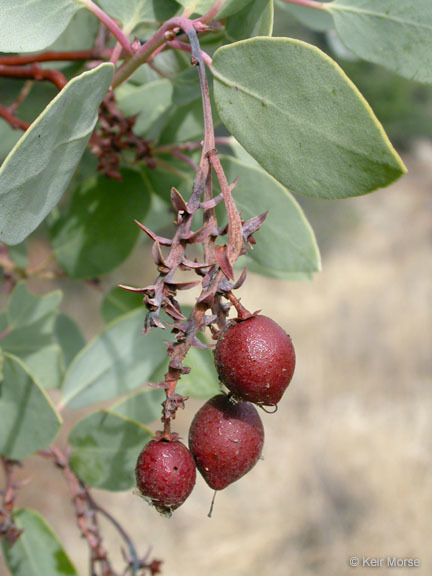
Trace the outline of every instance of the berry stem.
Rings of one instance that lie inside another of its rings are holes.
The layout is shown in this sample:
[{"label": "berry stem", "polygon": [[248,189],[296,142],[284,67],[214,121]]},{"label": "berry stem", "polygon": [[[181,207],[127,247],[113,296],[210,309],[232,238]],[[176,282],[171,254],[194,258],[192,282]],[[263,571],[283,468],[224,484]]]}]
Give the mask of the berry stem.
[{"label": "berry stem", "polygon": [[240,302],[232,292],[233,291],[228,291],[225,295],[228,300],[232,303],[236,310],[238,315],[238,319],[241,320],[246,320],[246,319],[251,317],[252,315]]}]

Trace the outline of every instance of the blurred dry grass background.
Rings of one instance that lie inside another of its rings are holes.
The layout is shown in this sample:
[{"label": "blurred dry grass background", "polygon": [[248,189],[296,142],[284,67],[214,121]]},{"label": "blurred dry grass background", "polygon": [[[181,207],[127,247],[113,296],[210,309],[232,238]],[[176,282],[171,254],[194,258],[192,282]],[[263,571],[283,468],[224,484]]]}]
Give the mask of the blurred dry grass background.
[{"label": "blurred dry grass background", "polygon": [[[240,293],[246,305],[276,319],[292,335],[298,357],[295,377],[275,415],[262,414],[266,432],[264,458],[248,476],[217,495],[213,518],[207,518],[212,493],[200,478],[189,500],[167,521],[130,492],[115,494],[103,492],[95,494],[133,534],[142,553],[151,544],[154,556],[163,559],[164,576],[311,576],[347,575],[369,570],[348,568],[349,556],[391,556],[420,558],[422,567],[407,569],[377,568],[379,574],[432,574],[432,550],[430,543],[432,519],[432,308],[432,145],[422,142],[406,160],[410,173],[390,188],[352,201],[317,203],[311,217],[323,250],[323,271],[310,283],[291,283],[251,276]],[[23,473],[34,481],[20,492],[18,504],[41,510],[57,532],[83,576],[88,572],[87,550],[76,529],[69,498],[63,479],[48,463],[32,457]],[[95,291],[75,285],[65,298],[63,308],[77,319],[88,336],[96,330],[100,297]],[[143,273],[141,257],[137,255],[115,276],[131,282],[154,277],[150,266]],[[189,422],[201,402],[192,399],[177,420],[177,428],[186,439]],[[120,557],[118,537],[104,524],[106,541],[114,559]],[[67,426],[77,418],[77,413],[65,415]],[[8,574],[0,560],[0,574]]]}]

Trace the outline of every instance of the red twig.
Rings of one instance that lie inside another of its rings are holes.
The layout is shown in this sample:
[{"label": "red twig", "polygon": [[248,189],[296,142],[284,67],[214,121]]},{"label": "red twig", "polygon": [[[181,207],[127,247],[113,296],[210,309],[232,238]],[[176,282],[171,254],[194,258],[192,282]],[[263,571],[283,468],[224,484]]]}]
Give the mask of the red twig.
[{"label": "red twig", "polygon": [[95,511],[88,498],[86,488],[80,481],[70,468],[66,457],[62,451],[56,446],[52,445],[48,451],[40,452],[40,455],[53,458],[57,467],[61,470],[68,484],[74,506],[78,526],[81,532],[83,538],[85,538],[89,546],[91,553],[91,564],[92,574],[96,575],[99,566],[101,576],[116,576],[109,560],[107,552],[104,548]]},{"label": "red twig", "polygon": [[0,64],[0,76],[4,76],[14,78],[18,78],[33,79],[37,81],[43,81],[47,80],[51,82],[60,90],[66,85],[67,81],[64,75],[59,70],[50,70],[42,69],[37,63],[26,66],[12,66]]},{"label": "red twig", "polygon": [[2,492],[2,500],[0,504],[0,537],[4,537],[8,545],[12,545],[20,536],[22,532],[14,523],[12,513],[17,494],[17,490],[19,486],[14,477],[14,467],[19,464],[18,462],[9,460],[3,456],[0,457],[6,479],[5,487]]},{"label": "red twig", "polygon": [[12,66],[24,65],[37,62],[62,61],[70,61],[94,59],[100,57],[94,50],[78,50],[74,51],[48,51],[30,54],[5,56],[0,56],[0,64]]},{"label": "red twig", "polygon": [[168,41],[173,41],[173,37],[171,31],[178,29],[182,29],[186,32],[192,28],[198,32],[202,32],[209,29],[208,23],[214,19],[224,3],[224,0],[215,0],[209,10],[202,16],[194,20],[189,19],[185,16],[176,16],[166,21],[128,60],[116,71],[112,85],[113,89],[126,80],[140,65],[154,57],[156,51]]},{"label": "red twig", "polygon": [[0,116],[4,119],[15,129],[19,129],[24,131],[27,130],[31,123],[22,120],[17,117],[6,108],[0,105]]}]

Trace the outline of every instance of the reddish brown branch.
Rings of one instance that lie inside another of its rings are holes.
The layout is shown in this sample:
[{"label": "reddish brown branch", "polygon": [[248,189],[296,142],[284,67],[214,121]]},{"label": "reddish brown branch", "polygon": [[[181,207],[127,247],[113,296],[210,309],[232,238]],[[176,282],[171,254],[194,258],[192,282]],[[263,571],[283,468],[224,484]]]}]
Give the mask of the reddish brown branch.
[{"label": "reddish brown branch", "polygon": [[107,552],[104,548],[95,511],[88,497],[86,488],[80,481],[70,468],[67,458],[57,446],[52,445],[48,451],[39,453],[44,456],[49,456],[53,458],[57,467],[61,470],[68,484],[74,506],[78,526],[81,532],[83,538],[85,538],[89,546],[91,553],[91,562],[92,574],[96,574],[99,567],[101,576],[117,576],[112,568],[109,560]]},{"label": "reddish brown branch", "polygon": [[31,123],[22,120],[17,117],[6,108],[0,105],[0,116],[5,120],[15,129],[19,129],[24,131],[27,130]]},{"label": "reddish brown branch", "polygon": [[10,460],[1,455],[1,460],[6,480],[4,490],[1,491],[2,497],[0,504],[0,537],[4,537],[8,545],[12,545],[20,536],[23,531],[15,525],[12,514],[19,486],[14,477],[15,467],[20,464],[18,462]]},{"label": "reddish brown branch", "polygon": [[42,69],[37,63],[26,66],[11,66],[0,64],[0,76],[22,79],[33,79],[37,81],[44,81],[46,80],[51,82],[60,90],[66,85],[67,81],[64,75],[60,71],[49,69],[50,70]]},{"label": "reddish brown branch", "polygon": [[101,57],[93,50],[76,50],[72,51],[48,51],[36,53],[20,55],[0,56],[0,65],[16,66],[20,66],[32,63],[40,62],[59,61],[71,61],[95,59]]}]

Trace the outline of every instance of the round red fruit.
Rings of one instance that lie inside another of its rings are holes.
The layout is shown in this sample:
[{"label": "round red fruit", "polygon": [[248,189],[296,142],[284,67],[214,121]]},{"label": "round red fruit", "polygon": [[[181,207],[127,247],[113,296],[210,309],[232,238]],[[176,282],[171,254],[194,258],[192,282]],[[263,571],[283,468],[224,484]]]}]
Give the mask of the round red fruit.
[{"label": "round red fruit", "polygon": [[253,468],[261,454],[264,440],[264,432],[261,420],[254,406],[247,402],[235,402],[226,395],[218,395],[209,400],[197,413],[192,422],[189,433],[189,448],[195,460],[198,469],[211,489],[220,490],[240,478]]},{"label": "round red fruit", "polygon": [[136,476],[137,486],[141,494],[162,513],[170,513],[181,505],[190,494],[194,486],[196,478],[196,470],[194,461],[191,454],[184,444],[177,440],[173,441],[154,439],[147,443],[139,455],[136,466]]},{"label": "round red fruit", "polygon": [[215,349],[215,363],[220,379],[227,388],[237,397],[257,404],[268,405],[277,405],[292,378],[295,366],[295,352],[291,339],[277,323],[265,316],[257,315],[244,320],[230,323],[220,336]]}]

